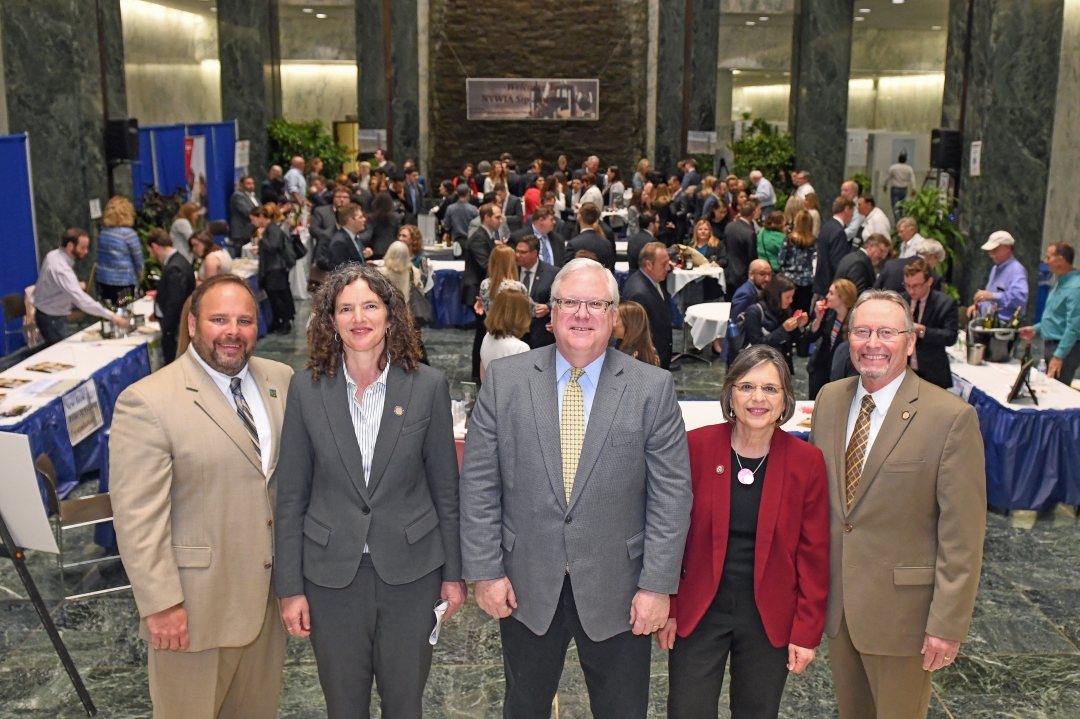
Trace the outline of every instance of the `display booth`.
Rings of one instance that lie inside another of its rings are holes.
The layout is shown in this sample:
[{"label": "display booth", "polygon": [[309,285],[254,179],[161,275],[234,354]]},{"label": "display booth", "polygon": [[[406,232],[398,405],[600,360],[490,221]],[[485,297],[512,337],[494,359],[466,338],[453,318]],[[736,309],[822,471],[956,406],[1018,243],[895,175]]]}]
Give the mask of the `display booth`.
[{"label": "display booth", "polygon": [[[3,240],[4,262],[0,263],[0,297],[12,294],[22,295],[27,287],[34,284],[37,279],[38,257],[31,177],[29,136],[25,134],[0,137],[0,193],[5,199],[5,215]],[[20,332],[7,337],[7,348],[11,352],[25,344]],[[5,322],[5,330],[17,331],[22,321],[14,320],[9,328]],[[0,355],[5,345],[0,343]]]}]

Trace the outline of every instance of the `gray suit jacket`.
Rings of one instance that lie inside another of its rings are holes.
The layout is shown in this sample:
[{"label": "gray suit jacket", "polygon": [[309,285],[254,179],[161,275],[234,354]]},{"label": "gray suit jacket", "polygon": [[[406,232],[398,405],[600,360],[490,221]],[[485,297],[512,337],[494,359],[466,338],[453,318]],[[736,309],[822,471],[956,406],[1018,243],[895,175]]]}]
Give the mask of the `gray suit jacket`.
[{"label": "gray suit jacket", "polygon": [[513,615],[538,635],[546,632],[554,615],[567,569],[572,579],[577,609],[584,631],[596,642],[629,630],[630,603],[639,588],[661,593],[677,593],[692,500],[686,433],[671,374],[609,348],[607,352],[591,411],[570,502],[567,507],[562,478],[555,349],[554,345],[492,362],[471,417],[462,470],[461,513],[463,576],[471,581],[509,577],[519,604]]},{"label": "gray suit jacket", "polygon": [[388,373],[384,410],[374,450],[369,484],[365,484],[361,451],[351,421],[344,369],[313,382],[310,371],[294,375],[286,408],[278,464],[274,479],[278,483],[275,584],[280,597],[304,594],[304,578],[322,587],[341,588],[348,586],[356,575],[366,543],[379,578],[392,586],[412,582],[441,566],[443,582],[461,580],[458,511],[458,476],[448,384],[443,374],[424,365],[409,373],[392,364]]},{"label": "gray suit jacket", "polygon": [[256,206],[244,192],[237,190],[230,196],[230,239],[234,245],[243,245],[252,239],[253,227],[250,221],[250,212]]}]

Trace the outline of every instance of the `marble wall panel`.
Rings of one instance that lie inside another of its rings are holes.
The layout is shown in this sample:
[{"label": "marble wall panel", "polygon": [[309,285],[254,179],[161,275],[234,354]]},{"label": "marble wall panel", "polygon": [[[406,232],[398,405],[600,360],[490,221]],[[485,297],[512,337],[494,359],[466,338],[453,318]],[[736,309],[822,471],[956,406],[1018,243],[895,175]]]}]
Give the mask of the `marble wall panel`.
[{"label": "marble wall panel", "polygon": [[333,128],[333,121],[344,121],[348,115],[355,115],[357,104],[357,69],[355,64],[348,64],[283,62],[281,66],[283,116],[294,121],[320,120],[329,132]]},{"label": "marble wall panel", "polygon": [[[39,250],[42,254],[58,246],[61,233],[68,227],[81,226],[93,230],[88,208],[89,199],[106,200],[108,177],[104,153],[104,123],[102,101],[102,75],[99,63],[96,4],[67,0],[37,0],[33,2],[7,2],[0,4],[0,24],[9,133],[27,133],[30,137],[34,198]],[[94,260],[93,252],[76,269],[85,276]],[[119,17],[109,14],[105,21],[114,22]]]},{"label": "marble wall panel", "polygon": [[238,124],[238,139],[250,139],[250,170],[257,183],[264,179],[269,163],[269,142],[266,127],[280,108],[280,76],[276,62],[279,56],[277,52],[276,2],[272,0],[217,0],[219,54],[221,65],[221,105],[223,120],[236,120]]},{"label": "marble wall panel", "polygon": [[320,61],[355,61],[357,49],[353,9],[350,2],[345,6],[328,8],[321,6],[316,9],[331,15],[324,19],[316,18],[314,13],[298,14],[292,11],[280,23],[281,58],[283,62],[293,60]]},{"label": "marble wall panel", "polygon": [[[961,257],[957,283],[965,300],[985,282],[991,261],[979,246],[991,232],[1001,229],[1010,231],[1016,239],[1015,255],[1029,270],[1031,297],[1035,296],[1038,263],[1041,255],[1052,142],[1062,40],[1063,0],[981,0],[974,5],[971,28],[971,53],[963,135],[965,147],[958,208],[960,226],[968,241]],[[971,141],[982,141],[981,177],[969,177],[968,170]],[[1016,178],[1023,178],[1024,195],[1017,197]]]},{"label": "marble wall panel", "polygon": [[716,127],[716,104],[720,17],[720,6],[713,0],[693,0],[693,17],[692,22],[693,34],[689,114],[689,131],[714,131]]},{"label": "marble wall panel", "polygon": [[853,30],[850,67],[852,75],[871,75],[913,73],[943,72],[945,68],[947,33],[943,30],[893,30],[868,28]]},{"label": "marble wall panel", "polygon": [[722,14],[789,14],[794,12],[795,0],[721,0],[720,5]]},{"label": "marble wall panel", "polygon": [[789,114],[789,126],[794,136],[796,165],[812,171],[820,196],[829,197],[843,182],[846,147],[846,130],[854,0],[802,0],[800,11],[795,17],[795,28],[793,35],[792,89]]},{"label": "marble wall panel", "polygon": [[203,60],[218,58],[218,28],[215,18],[160,5],[142,0],[119,0],[123,29],[123,53],[125,64],[156,63],[197,63]]},{"label": "marble wall panel", "polygon": [[1076,200],[1077,168],[1080,164],[1080,0],[1064,0],[1063,24],[1052,143],[1042,247],[1065,240],[1075,244],[1080,236],[1080,204]]},{"label": "marble wall panel", "polygon": [[683,80],[686,14],[686,0],[659,0],[659,22],[657,70],[656,150],[653,160],[654,168],[670,173],[675,171],[677,161],[681,158],[684,145],[683,126]]},{"label": "marble wall panel", "polygon": [[788,120],[790,89],[790,84],[778,84],[774,85],[761,85],[737,86],[732,89],[731,116],[732,121],[741,121],[743,113],[748,112],[754,117],[761,117],[772,123],[786,124]]},{"label": "marble wall panel", "polygon": [[128,92],[128,105],[131,116],[137,118],[142,126],[184,123],[216,122],[222,120],[221,93],[220,84],[221,76],[219,60],[209,59],[198,63],[172,63],[168,64],[130,63],[125,67]]},{"label": "marble wall panel", "polygon": [[721,67],[745,70],[761,70],[777,72],[785,72],[790,70],[792,57],[792,27],[759,25],[755,27],[722,25],[719,31],[719,63]]},{"label": "marble wall panel", "polygon": [[414,0],[391,3],[391,43],[392,87],[391,112],[393,133],[390,143],[390,156],[399,168],[406,159],[416,160],[419,155],[419,75],[417,41],[417,5]]},{"label": "marble wall panel", "polygon": [[[128,117],[124,60],[124,49],[120,0],[103,0],[100,5],[102,16],[102,53],[105,65],[104,74],[106,115],[108,119],[123,119]],[[114,193],[131,197],[133,193],[130,164],[122,163],[111,168]]]},{"label": "marble wall panel", "polygon": [[961,100],[968,28],[967,23],[969,4],[975,0],[949,0],[946,55],[945,60],[945,79],[942,108],[941,128],[960,129]]}]

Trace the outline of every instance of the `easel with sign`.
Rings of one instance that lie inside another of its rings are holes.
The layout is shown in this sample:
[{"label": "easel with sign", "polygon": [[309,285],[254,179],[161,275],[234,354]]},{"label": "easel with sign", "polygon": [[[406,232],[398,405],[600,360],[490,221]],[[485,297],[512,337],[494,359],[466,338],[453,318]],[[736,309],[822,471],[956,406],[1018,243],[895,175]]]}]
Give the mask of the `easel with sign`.
[{"label": "easel with sign", "polygon": [[[4,480],[0,498],[0,558],[10,559],[88,715],[96,716],[97,710],[61,637],[26,565],[24,551],[24,546],[54,553],[58,551],[45,514],[31,457],[29,439],[21,434],[0,433],[0,452],[6,459],[0,475]],[[22,545],[16,543],[5,517],[13,521],[12,527],[20,538]]]}]

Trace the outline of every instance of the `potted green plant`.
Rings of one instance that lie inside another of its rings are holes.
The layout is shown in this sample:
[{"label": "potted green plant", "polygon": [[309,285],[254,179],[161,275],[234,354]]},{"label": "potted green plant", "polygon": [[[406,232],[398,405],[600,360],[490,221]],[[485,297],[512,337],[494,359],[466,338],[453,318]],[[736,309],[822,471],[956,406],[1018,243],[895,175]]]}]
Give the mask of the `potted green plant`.
[{"label": "potted green plant", "polygon": [[[916,220],[918,227],[918,232],[923,238],[936,240],[942,244],[947,256],[939,271],[946,280],[951,279],[951,270],[959,249],[965,247],[966,243],[952,215],[952,210],[955,204],[955,198],[944,194],[935,186],[926,186],[898,204],[901,214]],[[960,301],[956,288],[946,282],[945,287],[947,293]],[[900,239],[894,229],[893,238],[894,247],[899,247]]]},{"label": "potted green plant", "polygon": [[310,161],[313,157],[319,157],[324,163],[321,174],[326,177],[333,177],[340,173],[343,164],[347,158],[347,149],[336,142],[318,119],[307,122],[293,122],[283,118],[275,118],[267,126],[269,136],[271,161],[287,169],[293,157],[300,156]]},{"label": "potted green plant", "polygon": [[[733,174],[745,179],[753,169],[757,169],[772,182],[777,198],[777,207],[782,209],[794,187],[789,178],[794,167],[794,149],[791,135],[775,129],[769,122],[762,118],[753,118],[751,123],[743,132],[741,139],[731,142],[730,147],[734,155]],[[744,113],[743,120],[751,120],[750,113]]]}]

